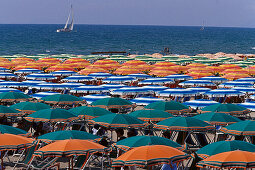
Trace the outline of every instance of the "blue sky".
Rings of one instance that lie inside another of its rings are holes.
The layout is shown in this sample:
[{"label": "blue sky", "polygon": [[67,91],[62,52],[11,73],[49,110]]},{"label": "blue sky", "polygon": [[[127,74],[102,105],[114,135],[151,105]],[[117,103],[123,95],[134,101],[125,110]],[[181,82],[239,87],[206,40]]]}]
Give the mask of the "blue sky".
[{"label": "blue sky", "polygon": [[[188,26],[192,26],[201,25],[205,19],[205,21],[207,26],[247,27],[255,27],[255,0],[72,0],[75,16],[75,23],[83,24],[132,25],[165,25]],[[0,24],[64,24],[67,17],[70,3],[68,0],[0,0]]]}]

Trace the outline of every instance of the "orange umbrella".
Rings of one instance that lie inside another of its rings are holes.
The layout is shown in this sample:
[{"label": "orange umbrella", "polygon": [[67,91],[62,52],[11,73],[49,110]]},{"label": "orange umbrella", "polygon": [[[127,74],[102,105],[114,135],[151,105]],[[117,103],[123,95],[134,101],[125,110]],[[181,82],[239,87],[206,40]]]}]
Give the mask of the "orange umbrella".
[{"label": "orange umbrella", "polygon": [[82,70],[78,72],[79,74],[86,75],[93,73],[97,73],[102,72],[107,73],[108,71],[102,68],[97,67],[93,67],[93,65],[91,65]]},{"label": "orange umbrella", "polygon": [[102,59],[104,60],[98,60],[93,64],[98,65],[111,64],[118,64],[118,62],[116,61],[111,60],[107,59]]},{"label": "orange umbrella", "polygon": [[171,62],[159,62],[153,65],[156,67],[165,67],[173,66],[177,65]]},{"label": "orange umbrella", "polygon": [[167,70],[159,70],[157,71],[152,71],[148,74],[150,75],[154,75],[160,77],[164,77],[169,75],[176,74],[176,72]]},{"label": "orange umbrella", "polygon": [[76,71],[73,67],[69,66],[57,65],[56,66],[52,66],[45,70],[45,71],[50,72],[64,70],[72,71]]},{"label": "orange umbrella", "polygon": [[0,62],[11,62],[6,58],[0,57]]},{"label": "orange umbrella", "polygon": [[47,57],[48,58],[41,58],[37,61],[40,62],[46,62],[53,63],[51,62],[55,63],[59,63],[62,61],[60,59]]},{"label": "orange umbrella", "polygon": [[210,69],[212,73],[218,73],[223,71],[224,69],[224,68],[216,66],[208,66],[205,68],[209,68]]},{"label": "orange umbrella", "polygon": [[255,68],[254,67],[251,67],[244,69],[247,70],[249,75],[255,75]]},{"label": "orange umbrella", "polygon": [[132,149],[123,154],[116,159],[112,161],[112,167],[134,166],[144,167],[147,166],[152,166],[160,164],[170,164],[170,162],[179,162],[190,157],[188,155],[181,151],[175,148],[169,146],[161,145],[150,145],[148,146],[143,146]]},{"label": "orange umbrella", "polygon": [[198,72],[209,73],[213,72],[210,68],[204,67],[199,67],[197,68],[192,68],[187,71],[190,72]]},{"label": "orange umbrella", "polygon": [[139,69],[134,69],[124,68],[121,68],[117,69],[114,73],[114,74],[125,75],[131,74],[142,73]]},{"label": "orange umbrella", "polygon": [[111,64],[93,64],[93,66],[102,68],[108,70],[113,70],[118,68],[121,67],[119,63],[115,64],[117,63],[113,63]]},{"label": "orange umbrella", "polygon": [[220,153],[215,155],[213,155],[201,161],[196,165],[201,168],[205,168],[206,166],[219,169],[224,169],[224,168],[228,169],[233,168],[240,168],[244,169],[249,168],[255,168],[255,153],[251,152],[236,150],[237,151],[232,151]]},{"label": "orange umbrella", "polygon": [[235,69],[227,69],[221,72],[223,74],[233,73],[244,74],[248,74],[248,71],[247,70],[239,69],[233,68]]},{"label": "orange umbrella", "polygon": [[207,65],[199,63],[193,63],[186,66],[189,68],[193,68],[202,67],[206,67]]},{"label": "orange umbrella", "polygon": [[8,69],[9,69],[15,66],[13,63],[9,62],[0,62],[0,67],[2,67]]},{"label": "orange umbrella", "polygon": [[35,60],[31,58],[21,57],[13,59],[12,58],[11,62],[18,62],[23,61],[30,62],[34,62]]},{"label": "orange umbrella", "polygon": [[146,62],[139,60],[132,60],[128,61],[122,64],[123,65],[142,65],[146,64]]},{"label": "orange umbrella", "polygon": [[237,80],[235,79],[250,77],[248,74],[243,74],[233,73],[230,73],[226,74],[223,76],[222,77],[227,79],[230,80]]},{"label": "orange umbrella", "polygon": [[212,76],[212,73],[208,73],[198,72],[193,72],[186,74],[188,75],[194,78],[194,79],[198,79],[203,77]]},{"label": "orange umbrella", "polygon": [[82,69],[80,68],[85,68],[91,65],[90,63],[83,62],[79,63],[73,63],[67,64],[75,68],[77,68]]},{"label": "orange umbrella", "polygon": [[90,62],[82,58],[71,58],[65,61],[63,62],[67,64],[70,63],[82,63],[80,62],[84,63],[88,63]]},{"label": "orange umbrella", "polygon": [[225,64],[218,66],[224,69],[230,69],[234,68],[238,69],[239,68],[240,70],[241,67],[234,64]]},{"label": "orange umbrella", "polygon": [[142,71],[149,71],[153,69],[154,67],[154,65],[143,64],[141,65],[137,65],[137,68]]},{"label": "orange umbrella", "polygon": [[42,68],[38,66],[30,66],[24,65],[21,65],[17,66],[13,69],[17,70],[15,71],[28,68],[37,69],[41,70]]},{"label": "orange umbrella", "polygon": [[175,65],[177,66],[172,66],[169,68],[173,69],[171,70],[176,72],[179,73],[184,72],[188,70],[189,68],[185,66]]},{"label": "orange umbrella", "polygon": [[169,71],[174,71],[174,69],[170,67],[155,67],[150,71],[158,71],[162,70]]},{"label": "orange umbrella", "polygon": [[9,134],[5,133],[7,134],[0,134],[0,151],[7,150],[14,150],[24,148],[30,147],[32,146],[34,141],[33,139],[18,135]]}]

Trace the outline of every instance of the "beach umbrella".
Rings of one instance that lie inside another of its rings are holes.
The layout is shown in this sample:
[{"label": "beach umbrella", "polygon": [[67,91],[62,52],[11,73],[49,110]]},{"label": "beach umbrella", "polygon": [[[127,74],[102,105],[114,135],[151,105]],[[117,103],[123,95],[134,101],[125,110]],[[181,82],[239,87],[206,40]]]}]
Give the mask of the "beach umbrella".
[{"label": "beach umbrella", "polygon": [[194,78],[194,79],[198,79],[203,77],[212,76],[212,73],[208,73],[198,72],[191,72],[186,75],[188,75]]},{"label": "beach umbrella", "polygon": [[39,84],[47,83],[48,82],[37,80],[25,80],[27,81],[22,81],[22,88],[24,86],[25,87],[29,87]]},{"label": "beach umbrella", "polygon": [[10,72],[10,70],[2,67],[0,67],[0,71],[3,72]]},{"label": "beach umbrella", "polygon": [[229,169],[236,168],[244,169],[249,168],[254,168],[255,166],[255,154],[252,152],[236,150],[237,151],[231,151],[217,154],[209,157],[199,162],[198,161],[197,167],[203,168],[208,167],[220,169],[225,169],[225,168]]},{"label": "beach umbrella", "polygon": [[0,134],[0,151],[9,150],[15,150],[19,149],[28,148],[34,145],[34,140],[30,138],[29,138],[19,135],[4,133],[6,134]]},{"label": "beach umbrella", "polygon": [[5,125],[0,124],[0,133],[3,134],[11,134],[18,135],[27,136],[28,134],[28,132],[24,130],[11,126]]},{"label": "beach umbrella", "polygon": [[0,93],[9,92],[18,92],[23,93],[23,92],[14,88],[0,88]]},{"label": "beach umbrella", "polygon": [[149,110],[137,110],[133,112],[132,112],[128,114],[144,121],[160,121],[168,118],[173,117],[173,115],[167,112],[160,110],[151,109]]},{"label": "beach umbrella", "polygon": [[236,80],[237,79],[251,77],[247,74],[243,74],[233,73],[230,73],[226,74],[223,76],[222,77],[227,79],[230,80]]},{"label": "beach umbrella", "polygon": [[232,140],[234,141],[220,141],[212,143],[207,145],[202,148],[201,148],[196,152],[198,156],[204,159],[210,156],[215,155],[219,153],[227,152],[232,151],[238,150],[243,151],[255,152],[255,145],[252,144],[244,141],[236,140]]},{"label": "beach umbrella", "polygon": [[105,99],[100,99],[91,103],[91,105],[103,108],[117,108],[128,107],[132,107],[133,105],[130,101],[120,98],[103,98]]},{"label": "beach umbrella", "polygon": [[38,73],[32,73],[34,74],[27,75],[26,78],[30,80],[51,80],[56,79],[58,78],[50,74]]},{"label": "beach umbrella", "polygon": [[135,117],[125,114],[119,114],[111,113],[113,114],[108,114],[89,120],[88,119],[89,123],[96,124],[98,124],[105,127],[116,128],[140,128],[144,127],[144,123],[142,120],[138,119]]},{"label": "beach umbrella", "polygon": [[210,68],[204,67],[198,67],[194,68],[191,68],[186,71],[191,72],[195,72],[208,73],[212,73],[213,72]]},{"label": "beach umbrella", "polygon": [[210,97],[227,97],[236,96],[240,96],[244,95],[244,94],[238,91],[233,89],[229,89],[221,88],[222,89],[217,89],[211,90],[207,92],[203,93],[206,95]]},{"label": "beach umbrella", "polygon": [[184,102],[183,104],[184,104],[191,107],[191,108],[195,109],[199,108],[203,108],[211,105],[217,104],[218,102],[212,100],[202,99],[196,99],[198,100],[193,100]]},{"label": "beach umbrella", "polygon": [[215,128],[211,125],[201,120],[191,117],[171,117],[173,118],[169,118],[157,123],[154,127],[156,129],[166,130],[183,131],[206,131],[214,129]]},{"label": "beach umbrella", "polygon": [[37,102],[22,102],[15,104],[11,106],[10,107],[10,108],[15,109],[24,113],[32,113],[43,109],[47,109],[52,108],[48,105],[43,103]]},{"label": "beach umbrella", "polygon": [[142,88],[144,87],[139,87],[129,86],[127,87],[125,87],[117,89],[112,91],[111,94],[118,95],[129,95],[144,94],[151,94],[152,92],[147,90],[147,89]]},{"label": "beach umbrella", "polygon": [[90,104],[95,101],[100,99],[109,98],[112,96],[102,95],[104,94],[91,94],[93,95],[88,95],[81,97],[84,101],[85,99],[87,103]]},{"label": "beach umbrella", "polygon": [[36,62],[46,62],[53,63],[57,63],[61,62],[61,60],[56,58],[46,57],[45,58],[41,58]]},{"label": "beach umbrella", "polygon": [[253,120],[247,120],[239,122],[238,122],[227,126],[222,128],[222,129],[219,130],[221,131],[228,134],[237,135],[254,136],[255,136],[255,121]]},{"label": "beach umbrella", "polygon": [[186,85],[191,86],[215,86],[217,85],[211,82],[212,81],[204,80],[197,79],[195,80],[189,80],[179,83],[179,85],[184,86],[188,86]]},{"label": "beach umbrella", "polygon": [[64,85],[56,83],[44,83],[40,84],[37,84],[33,85],[33,88],[43,90],[54,90],[65,89],[69,87],[66,85]]},{"label": "beach umbrella", "polygon": [[169,78],[173,80],[185,80],[192,79],[192,77],[188,75],[178,74],[172,74],[174,75],[169,75],[164,78]]},{"label": "beach umbrella", "polygon": [[88,63],[90,62],[82,58],[70,58],[66,60],[62,63],[73,63],[71,64],[76,63]]},{"label": "beach umbrella", "polygon": [[129,83],[136,80],[135,78],[127,76],[113,76],[109,77],[103,80],[104,83]]},{"label": "beach umbrella", "polygon": [[153,136],[133,136],[119,141],[115,144],[113,145],[120,149],[125,151],[142,146],[157,145],[161,145],[168,146],[179,149],[180,150],[184,150],[183,146],[169,139],[163,137]]},{"label": "beach umbrella", "polygon": [[166,86],[154,85],[149,85],[145,86],[142,86],[143,88],[149,91],[155,92],[160,91],[162,91],[168,89]]},{"label": "beach umbrella", "polygon": [[246,77],[248,78],[241,78],[234,81],[243,82],[248,82],[254,84],[255,82],[255,78],[251,77]]},{"label": "beach umbrella", "polygon": [[53,76],[69,76],[77,74],[76,72],[67,70],[58,70],[60,71],[55,71],[51,73]]},{"label": "beach umbrella", "polygon": [[24,85],[23,84],[22,82],[10,81],[3,81],[1,82],[0,83],[0,87],[9,87],[18,88]]},{"label": "beach umbrella", "polygon": [[68,110],[78,116],[80,118],[90,119],[98,117],[109,114],[111,114],[113,113],[105,109],[98,107],[93,107],[83,106],[79,106],[81,107],[76,107]]},{"label": "beach umbrella", "polygon": [[30,68],[26,68],[24,69],[18,69],[20,70],[13,72],[16,74],[28,74],[37,73],[41,73],[42,71],[38,69]]},{"label": "beach umbrella", "polygon": [[168,70],[154,70],[156,71],[152,71],[148,74],[153,75],[159,77],[164,77],[170,75],[176,74],[176,72]]},{"label": "beach umbrella", "polygon": [[154,97],[140,97],[130,100],[131,102],[136,104],[137,105],[148,105],[148,104],[160,101],[164,101],[164,99],[162,99]]},{"label": "beach umbrella", "polygon": [[34,62],[35,60],[31,58],[23,57],[19,57],[14,59],[10,60],[13,62]]},{"label": "beach umbrella", "polygon": [[26,120],[32,122],[65,122],[72,121],[78,119],[78,117],[71,112],[64,109],[60,109],[56,108],[58,109],[46,109],[40,110],[29,115],[30,116],[25,117]]},{"label": "beach umbrella", "polygon": [[0,117],[4,117],[17,116],[21,116],[25,114],[21,113],[18,111],[12,108],[6,106],[0,105]]},{"label": "beach umbrella", "polygon": [[200,113],[213,112],[223,113],[232,114],[244,114],[249,112],[249,110],[244,107],[234,104],[227,103],[225,104],[217,103],[219,104],[216,104],[205,107],[199,111]]},{"label": "beach umbrella", "polygon": [[178,96],[182,97],[187,96],[195,96],[196,94],[197,93],[193,91],[188,89],[180,88],[171,88],[167,89],[156,93],[160,96],[166,96],[164,97],[173,96]]},{"label": "beach umbrella", "polygon": [[120,88],[127,87],[126,85],[113,83],[109,83],[105,84],[99,85],[109,90],[113,90],[120,89]]},{"label": "beach umbrella", "polygon": [[159,145],[150,145],[148,146],[143,146],[132,149],[123,154],[116,159],[112,162],[112,167],[116,167],[133,166],[143,167],[147,166],[148,167],[160,164],[168,164],[171,162],[176,163],[174,162],[179,162],[188,158],[189,158],[189,156],[183,152],[175,148],[169,146]]},{"label": "beach umbrella", "polygon": [[252,111],[255,111],[255,101],[249,101],[251,102],[246,102],[238,104],[238,105],[248,109]]},{"label": "beach umbrella", "polygon": [[111,64],[117,64],[119,63],[110,59],[104,59],[102,60],[98,60],[95,62],[93,63],[96,64],[100,65]]},{"label": "beach umbrella", "polygon": [[153,65],[159,67],[166,67],[173,66],[177,65],[171,62],[165,61],[163,62],[158,62]]},{"label": "beach umbrella", "polygon": [[68,71],[72,71],[73,72],[77,71],[71,66],[62,64],[57,64],[59,65],[55,65],[50,67],[45,70],[47,72],[64,71],[62,70]]},{"label": "beach umbrella", "polygon": [[0,67],[4,68],[9,69],[13,68],[15,65],[13,63],[9,62],[0,62]]},{"label": "beach umbrella", "polygon": [[138,68],[134,69],[133,67],[133,69],[127,68],[123,68],[122,67],[118,68],[115,72],[114,70],[114,74],[122,75],[135,74],[142,73]]},{"label": "beach umbrella", "polygon": [[199,67],[203,68],[207,66],[207,65],[199,63],[192,63],[188,65],[185,67],[192,68],[198,68]]},{"label": "beach umbrella", "polygon": [[70,63],[66,64],[69,65],[73,67],[73,68],[82,69],[83,69],[91,65],[90,63],[82,62],[78,63]]},{"label": "beach umbrella", "polygon": [[100,72],[102,73],[98,72],[96,73],[92,73],[87,76],[89,76],[94,78],[101,79],[113,76],[112,74],[108,73]]},{"label": "beach umbrella", "polygon": [[26,101],[32,99],[31,97],[25,94],[18,92],[2,92],[4,93],[0,93],[0,101],[11,101],[9,102],[18,101]]},{"label": "beach umbrella", "polygon": [[226,87],[228,88],[231,87],[229,88],[234,87],[251,87],[254,85],[248,82],[244,82],[234,81],[227,81],[229,82],[225,82],[219,85],[220,88]]},{"label": "beach umbrella", "polygon": [[17,76],[17,75],[7,72],[0,72],[0,78],[16,78]]},{"label": "beach umbrella", "polygon": [[197,115],[192,118],[195,118],[201,120],[213,125],[225,125],[232,124],[238,122],[242,121],[241,120],[237,118],[227,114],[223,113],[208,112],[206,113],[202,113],[204,114]]},{"label": "beach umbrella", "polygon": [[147,65],[138,65],[137,68],[141,71],[149,71],[153,69],[155,67],[152,65],[145,64]]},{"label": "beach umbrella", "polygon": [[235,88],[231,88],[233,89],[243,93],[251,94],[255,94],[255,88],[251,87],[233,87]]},{"label": "beach umbrella", "polygon": [[146,62],[138,60],[131,60],[129,61],[128,61],[122,64],[123,65],[133,65],[137,66],[138,65],[142,65],[146,64]]},{"label": "beach umbrella", "polygon": [[95,65],[93,68],[93,64],[92,66],[89,66],[82,70],[78,72],[79,74],[84,75],[88,75],[94,73],[107,73],[108,71],[104,69],[99,67],[95,67]]},{"label": "beach umbrella", "polygon": [[47,92],[40,92],[32,94],[31,97],[38,99],[41,99],[43,97],[49,96],[57,94],[61,94],[60,93],[49,91],[45,91]]},{"label": "beach umbrella", "polygon": [[94,66],[105,69],[106,70],[114,70],[122,66],[118,63],[112,63],[110,64],[93,64],[93,66]]},{"label": "beach umbrella", "polygon": [[229,69],[236,69],[234,68],[238,69],[242,68],[234,64],[223,64],[218,67],[220,67],[224,69],[224,70]]},{"label": "beach umbrella", "polygon": [[81,103],[84,101],[80,98],[72,95],[64,94],[54,94],[56,95],[45,96],[47,97],[43,97],[40,99],[46,103],[61,104],[68,104]]},{"label": "beach umbrella", "polygon": [[220,83],[228,81],[227,79],[221,77],[215,76],[210,76],[206,77],[203,77],[199,79],[201,80],[205,80],[210,81],[214,83]]},{"label": "beach umbrella", "polygon": [[145,109],[154,109],[161,110],[171,113],[177,113],[181,112],[182,113],[186,113],[190,111],[189,107],[181,103],[173,101],[158,101],[160,102],[155,102],[150,104],[146,106],[145,105]]},{"label": "beach umbrella", "polygon": [[136,74],[130,74],[126,76],[132,77],[136,79],[141,79],[139,80],[143,79],[152,78],[152,77],[146,74],[138,73]]},{"label": "beach umbrella", "polygon": [[223,71],[224,69],[224,68],[216,66],[208,66],[205,68],[209,68],[211,71],[211,72],[215,74],[215,73],[219,73]]},{"label": "beach umbrella", "polygon": [[222,70],[221,74],[226,74],[233,73],[244,74],[248,74],[248,71],[241,69],[227,69],[223,71]]},{"label": "beach umbrella", "polygon": [[171,84],[175,82],[171,79],[169,78],[168,78],[149,78],[147,79],[142,81],[137,84],[152,84],[156,85]]},{"label": "beach umbrella", "polygon": [[70,139],[76,139],[87,140],[91,140],[100,139],[100,137],[83,131],[73,130],[65,130],[63,131],[58,131],[47,133],[38,137],[39,140],[50,141],[56,141]]},{"label": "beach umbrella", "polygon": [[188,88],[186,89],[191,90],[199,94],[204,94],[206,92],[212,90],[210,88],[202,87],[190,87],[192,88]]},{"label": "beach umbrella", "polygon": [[185,66],[175,65],[177,66],[171,66],[169,67],[173,70],[171,71],[174,71],[178,73],[186,72],[189,68]]},{"label": "beach umbrella", "polygon": [[47,145],[35,151],[34,154],[35,156],[48,157],[46,156],[62,157],[66,157],[76,155],[86,155],[89,151],[89,153],[100,152],[98,151],[103,152],[105,148],[105,147],[101,145],[96,143],[89,140],[73,139],[67,139],[65,140],[60,140]]},{"label": "beach umbrella", "polygon": [[81,82],[92,81],[95,79],[90,76],[76,75],[72,75],[74,76],[70,76],[63,79],[60,81],[69,82]]},{"label": "beach umbrella", "polygon": [[106,88],[101,86],[89,85],[85,85],[83,86],[77,87],[71,90],[70,89],[70,93],[96,93],[106,92],[110,91]]}]

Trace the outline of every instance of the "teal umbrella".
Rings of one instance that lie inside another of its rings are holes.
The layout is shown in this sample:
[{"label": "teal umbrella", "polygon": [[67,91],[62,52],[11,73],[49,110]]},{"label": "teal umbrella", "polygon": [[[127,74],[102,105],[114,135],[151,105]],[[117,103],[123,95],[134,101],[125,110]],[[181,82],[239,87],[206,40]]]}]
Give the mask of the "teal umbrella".
[{"label": "teal umbrella", "polygon": [[182,150],[184,150],[183,146],[169,139],[161,137],[155,136],[134,136],[132,137],[126,138],[117,142],[115,145],[117,147],[125,151],[127,151],[131,149],[132,148],[143,146],[152,145],[164,145],[176,148]]},{"label": "teal umbrella", "polygon": [[8,134],[21,135],[23,136],[26,135],[24,136],[28,135],[28,132],[18,128],[6,125],[4,125],[0,124],[0,132],[1,134],[8,133]]},{"label": "teal umbrella", "polygon": [[0,117],[7,116],[5,117],[14,116],[21,116],[25,114],[23,113],[22,113],[12,108],[5,106],[0,105]]},{"label": "teal umbrella", "polygon": [[79,103],[83,101],[81,98],[71,95],[65,94],[55,94],[57,95],[52,95],[41,98],[41,100],[45,102],[46,103],[61,104],[70,104]]},{"label": "teal umbrella", "polygon": [[238,150],[244,151],[255,152],[255,145],[252,144],[244,141],[236,140],[232,140],[234,141],[221,141],[209,144],[200,149],[196,152],[198,156],[204,159],[208,157],[219,153]]},{"label": "teal umbrella", "polygon": [[95,101],[91,103],[91,105],[100,107],[105,108],[115,108],[128,107],[132,107],[133,103],[130,102],[130,101],[120,98],[102,98],[104,99],[100,99]]},{"label": "teal umbrella", "polygon": [[48,141],[46,140],[53,141],[59,140],[72,139],[76,139],[89,140],[93,140],[100,139],[100,137],[83,131],[73,130],[66,130],[62,131],[58,131],[52,132],[39,136],[38,139],[42,139]]},{"label": "teal umbrella", "polygon": [[154,109],[161,110],[171,113],[185,113],[190,111],[190,108],[187,106],[181,103],[173,101],[158,101],[160,102],[155,102],[150,104],[145,107],[147,109]]},{"label": "teal umbrella", "polygon": [[255,136],[255,120],[246,120],[244,121],[238,122],[227,126],[222,128],[221,131],[224,131],[222,132],[230,134],[235,135],[242,135],[251,136]]},{"label": "teal umbrella", "polygon": [[232,124],[238,122],[242,121],[241,120],[233,116],[223,113],[208,112],[206,113],[202,113],[204,114],[197,115],[192,118],[195,118],[201,120],[213,125],[223,125]]},{"label": "teal umbrella", "polygon": [[26,101],[32,99],[30,96],[19,92],[2,92],[4,93],[0,93],[0,101],[8,101],[12,102],[17,101],[23,101],[21,100]]},{"label": "teal umbrella", "polygon": [[38,102],[34,103],[36,102],[21,102],[16,104],[15,104],[11,106],[10,107],[19,111],[21,111],[25,113],[30,113],[38,111],[44,109],[49,109],[50,107],[49,105],[42,103]]},{"label": "teal umbrella", "polygon": [[89,119],[94,118],[108,114],[112,114],[113,113],[105,109],[99,107],[95,107],[79,106],[81,107],[76,107],[68,110],[74,113],[74,114],[81,118]]},{"label": "teal umbrella", "polygon": [[44,109],[33,113],[26,117],[24,118],[27,120],[33,122],[31,121],[37,122],[41,122],[39,121],[45,122],[49,121],[50,122],[60,122],[71,121],[79,118],[71,112],[64,109]]},{"label": "teal umbrella", "polygon": [[152,121],[160,121],[168,118],[173,117],[173,115],[167,112],[160,110],[154,110],[150,109],[152,110],[139,110],[129,113],[129,115],[133,116],[142,120],[147,121],[151,120]]},{"label": "teal umbrella", "polygon": [[144,126],[144,122],[132,116],[124,114],[116,114],[112,113],[114,114],[109,114],[95,118],[91,120],[88,121],[93,124],[98,124],[105,127],[117,128],[121,128],[134,127],[132,128],[138,127],[142,127]]},{"label": "teal umbrella", "polygon": [[167,130],[184,131],[206,131],[214,129],[215,128],[211,125],[205,122],[195,118],[189,117],[174,117],[162,121],[156,124],[154,128],[163,130]]}]

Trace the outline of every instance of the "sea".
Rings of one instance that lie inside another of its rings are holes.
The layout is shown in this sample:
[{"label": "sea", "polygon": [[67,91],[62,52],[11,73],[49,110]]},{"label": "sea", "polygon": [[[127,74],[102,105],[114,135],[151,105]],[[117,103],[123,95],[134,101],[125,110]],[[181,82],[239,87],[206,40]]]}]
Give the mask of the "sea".
[{"label": "sea", "polygon": [[138,26],[116,25],[75,25],[73,32],[66,33],[66,32],[57,33],[56,30],[65,26],[61,25],[9,25],[2,24],[0,27],[0,55],[6,55],[23,54],[28,55],[45,54],[79,54],[88,55],[92,52],[113,51],[126,51],[127,53],[143,55],[144,54],[161,53],[165,47],[169,48],[171,53],[176,54],[194,55],[202,53],[215,53],[219,52],[232,53],[242,53],[246,54],[255,53],[255,28],[204,27],[206,28],[200,31],[200,27],[178,26]]}]

